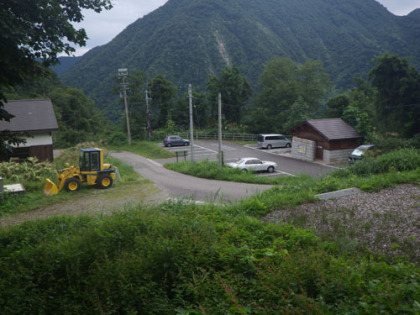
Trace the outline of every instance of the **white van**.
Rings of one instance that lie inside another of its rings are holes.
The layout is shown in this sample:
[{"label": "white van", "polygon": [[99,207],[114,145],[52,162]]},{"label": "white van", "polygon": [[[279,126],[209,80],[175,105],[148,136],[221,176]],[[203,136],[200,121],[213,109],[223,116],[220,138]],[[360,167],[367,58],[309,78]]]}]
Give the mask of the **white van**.
[{"label": "white van", "polygon": [[276,147],[283,147],[290,148],[292,144],[290,140],[283,135],[281,134],[259,134],[258,137],[258,141],[257,143],[259,148],[263,148],[270,149]]}]

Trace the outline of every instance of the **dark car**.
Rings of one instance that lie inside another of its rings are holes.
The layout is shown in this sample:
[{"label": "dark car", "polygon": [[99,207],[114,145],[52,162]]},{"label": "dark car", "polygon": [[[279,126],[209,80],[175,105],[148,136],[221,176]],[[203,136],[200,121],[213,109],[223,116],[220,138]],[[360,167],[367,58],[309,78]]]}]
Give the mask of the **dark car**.
[{"label": "dark car", "polygon": [[166,136],[163,141],[163,143],[165,147],[180,146],[187,146],[190,144],[189,140],[181,138],[180,136],[175,135],[173,136]]},{"label": "dark car", "polygon": [[375,146],[372,144],[368,144],[366,145],[362,145],[353,150],[349,157],[349,162],[350,164],[354,163],[354,162],[362,159],[366,151],[370,150]]}]

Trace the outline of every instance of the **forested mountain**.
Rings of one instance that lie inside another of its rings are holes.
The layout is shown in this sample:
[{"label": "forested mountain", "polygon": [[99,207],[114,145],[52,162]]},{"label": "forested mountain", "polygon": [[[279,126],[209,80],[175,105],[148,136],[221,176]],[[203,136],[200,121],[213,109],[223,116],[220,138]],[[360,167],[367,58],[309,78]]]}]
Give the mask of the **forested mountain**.
[{"label": "forested mountain", "polygon": [[106,45],[94,48],[83,56],[62,75],[64,82],[84,90],[109,117],[115,109],[112,93],[118,67],[127,67],[129,71],[140,70],[145,72],[149,79],[161,73],[176,86],[186,90],[188,82],[196,89],[204,88],[210,74],[217,74],[226,66],[236,65],[246,76],[254,87],[267,61],[276,56],[287,56],[300,63],[309,58],[322,61],[333,82],[339,87],[350,87],[353,77],[360,76],[365,77],[372,66],[372,58],[386,52],[412,58],[414,65],[420,66],[420,9],[404,17],[395,16],[374,0],[201,0],[169,0],[165,5],[133,23]]},{"label": "forested mountain", "polygon": [[76,62],[79,57],[58,57],[59,63],[51,67],[51,68],[56,74],[60,76],[61,75],[71,66]]}]

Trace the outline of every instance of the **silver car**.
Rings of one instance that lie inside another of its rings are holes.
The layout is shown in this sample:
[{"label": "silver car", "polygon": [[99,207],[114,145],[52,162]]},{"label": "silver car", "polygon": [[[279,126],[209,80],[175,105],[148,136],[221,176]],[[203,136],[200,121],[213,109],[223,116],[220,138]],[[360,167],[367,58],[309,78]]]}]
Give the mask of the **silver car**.
[{"label": "silver car", "polygon": [[370,150],[374,148],[374,145],[372,144],[368,144],[366,145],[362,145],[356,148],[349,156],[349,163],[351,164],[357,161],[362,159],[366,152],[366,151]]},{"label": "silver car", "polygon": [[262,148],[269,149],[277,147],[283,147],[290,148],[292,143],[288,138],[281,134],[259,134],[258,136],[258,140],[257,144],[259,148]]},{"label": "silver car", "polygon": [[273,171],[277,168],[277,164],[275,162],[267,161],[263,161],[259,159],[251,157],[247,157],[245,158],[241,158],[233,162],[227,163],[225,164],[229,167],[234,168],[238,168],[244,171],[248,171],[257,172],[266,171],[270,173],[275,172]]}]

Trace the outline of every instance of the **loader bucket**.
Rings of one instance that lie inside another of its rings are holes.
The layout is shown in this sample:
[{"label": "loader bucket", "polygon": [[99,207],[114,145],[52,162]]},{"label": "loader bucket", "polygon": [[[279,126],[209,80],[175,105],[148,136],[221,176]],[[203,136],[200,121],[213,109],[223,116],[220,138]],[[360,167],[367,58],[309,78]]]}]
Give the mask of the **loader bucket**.
[{"label": "loader bucket", "polygon": [[43,191],[46,196],[50,196],[54,195],[58,193],[58,189],[56,185],[49,179],[46,179],[46,183],[45,183]]}]

